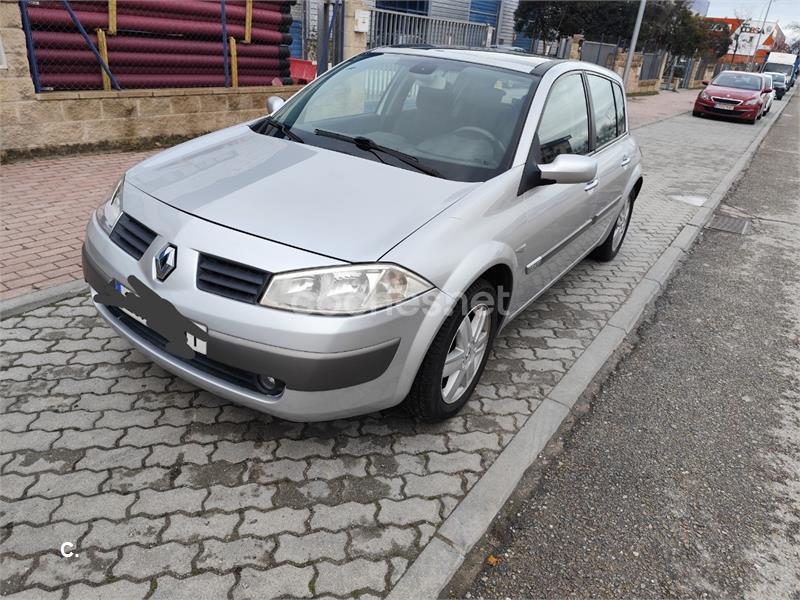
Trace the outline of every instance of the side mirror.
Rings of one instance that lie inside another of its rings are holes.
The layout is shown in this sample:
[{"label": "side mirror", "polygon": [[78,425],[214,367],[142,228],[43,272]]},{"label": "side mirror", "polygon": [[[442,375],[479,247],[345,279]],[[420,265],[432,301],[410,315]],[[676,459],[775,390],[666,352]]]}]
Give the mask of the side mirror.
[{"label": "side mirror", "polygon": [[274,114],[278,110],[285,104],[285,100],[278,96],[273,95],[267,99],[266,104],[268,114]]},{"label": "side mirror", "polygon": [[773,90],[773,88],[767,88],[763,91],[765,91],[765,93],[771,93]]},{"label": "side mirror", "polygon": [[703,80],[702,83],[704,86],[708,86],[710,82],[709,80]]},{"label": "side mirror", "polygon": [[598,163],[595,158],[586,156],[571,154],[561,154],[548,164],[539,164],[538,168],[541,174],[540,176],[543,181],[565,184],[574,183],[586,183],[591,182],[595,178],[598,168]]}]

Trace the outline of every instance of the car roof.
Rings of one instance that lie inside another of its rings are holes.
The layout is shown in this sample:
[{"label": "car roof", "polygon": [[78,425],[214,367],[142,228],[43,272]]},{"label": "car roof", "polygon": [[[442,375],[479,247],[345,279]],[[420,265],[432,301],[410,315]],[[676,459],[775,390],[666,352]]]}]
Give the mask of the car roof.
[{"label": "car roof", "polygon": [[493,49],[489,48],[447,47],[419,45],[420,46],[398,46],[375,48],[374,51],[380,52],[409,55],[430,56],[498,67],[521,72],[529,73],[537,67],[546,63],[555,63],[556,60],[498,48]]}]

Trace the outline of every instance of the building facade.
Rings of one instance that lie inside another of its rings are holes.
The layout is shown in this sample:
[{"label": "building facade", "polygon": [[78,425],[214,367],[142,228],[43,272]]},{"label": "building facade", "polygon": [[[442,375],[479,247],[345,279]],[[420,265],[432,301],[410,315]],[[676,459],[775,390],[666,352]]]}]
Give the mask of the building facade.
[{"label": "building facade", "polygon": [[719,62],[732,65],[740,65],[750,63],[763,63],[768,55],[773,49],[782,47],[785,42],[785,36],[777,22],[765,22],[762,29],[762,23],[735,18],[719,17],[707,17],[706,21],[721,27],[728,25],[732,33],[732,42],[726,54],[721,58]]}]

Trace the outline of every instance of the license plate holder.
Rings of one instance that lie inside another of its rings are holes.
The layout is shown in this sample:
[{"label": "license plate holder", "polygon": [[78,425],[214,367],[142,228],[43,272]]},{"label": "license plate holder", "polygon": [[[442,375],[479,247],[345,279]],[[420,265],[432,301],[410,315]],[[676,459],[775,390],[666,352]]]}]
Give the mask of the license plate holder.
[{"label": "license plate holder", "polygon": [[734,109],[734,105],[730,104],[722,103],[715,103],[715,108],[724,110],[733,111]]},{"label": "license plate holder", "polygon": [[[196,353],[203,355],[207,355],[207,341],[200,339],[186,331],[186,343]],[[124,313],[144,325],[148,326],[147,320],[124,307],[119,307]],[[115,279],[113,283],[117,292],[124,296],[134,293]],[[207,332],[208,328],[206,325],[192,321],[202,331]]]}]

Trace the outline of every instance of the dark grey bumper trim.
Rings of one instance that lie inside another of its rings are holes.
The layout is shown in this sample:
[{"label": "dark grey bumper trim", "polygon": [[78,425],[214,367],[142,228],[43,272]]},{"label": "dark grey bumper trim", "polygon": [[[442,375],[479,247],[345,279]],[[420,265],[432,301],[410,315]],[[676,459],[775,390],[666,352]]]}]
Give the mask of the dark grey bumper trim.
[{"label": "dark grey bumper trim", "polygon": [[[394,357],[400,344],[399,337],[374,346],[345,352],[327,353],[304,352],[286,349],[266,350],[263,345],[210,330],[207,344],[208,358],[236,368],[283,380],[289,390],[312,392],[331,390],[354,386],[376,379],[386,371]],[[84,245],[82,253],[84,278],[95,290],[105,288],[112,279],[102,273],[88,254]]]}]

